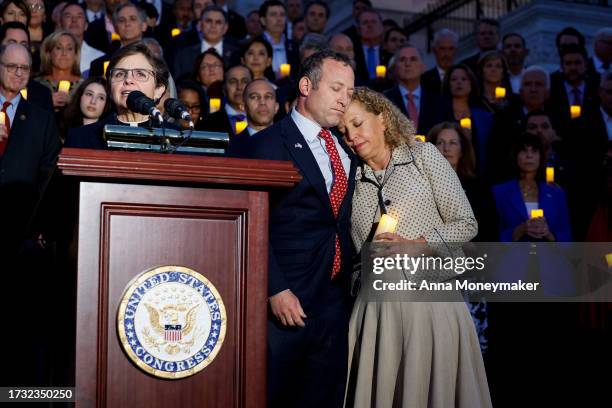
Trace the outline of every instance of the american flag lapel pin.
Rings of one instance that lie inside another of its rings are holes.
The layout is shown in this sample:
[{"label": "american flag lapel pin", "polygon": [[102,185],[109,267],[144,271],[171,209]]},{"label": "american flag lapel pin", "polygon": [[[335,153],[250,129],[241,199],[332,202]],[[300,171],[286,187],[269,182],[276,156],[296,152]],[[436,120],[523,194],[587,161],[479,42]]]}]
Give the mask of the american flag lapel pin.
[{"label": "american flag lapel pin", "polygon": [[296,148],[302,149],[302,147],[301,143],[297,143],[293,146]]}]

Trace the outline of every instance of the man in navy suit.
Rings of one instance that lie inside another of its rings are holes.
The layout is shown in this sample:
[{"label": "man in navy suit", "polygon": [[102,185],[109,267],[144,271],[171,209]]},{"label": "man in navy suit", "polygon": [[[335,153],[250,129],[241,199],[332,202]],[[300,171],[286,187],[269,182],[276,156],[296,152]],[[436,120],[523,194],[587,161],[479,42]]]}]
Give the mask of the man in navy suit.
[{"label": "man in navy suit", "polygon": [[450,101],[438,94],[425,89],[421,84],[421,77],[425,68],[419,49],[409,44],[405,44],[398,48],[390,63],[390,68],[396,81],[397,85],[383,93],[414,123],[418,134],[426,135],[433,126],[441,122],[454,120],[452,108]]},{"label": "man in navy suit", "polygon": [[354,86],[354,74],[347,56],[325,49],[304,60],[299,77],[297,107],[281,121],[242,142],[230,141],[229,154],[251,158],[292,161],[304,178],[292,189],[278,197],[270,213],[269,238],[270,249],[268,286],[270,311],[268,331],[268,399],[270,407],[341,407],[343,402],[347,365],[347,338],[349,309],[347,299],[348,278],[351,268],[352,243],[349,235],[351,203],[354,187],[355,164],[352,154],[339,137],[331,134],[328,130],[337,126],[349,103]]},{"label": "man in navy suit", "polygon": [[222,58],[226,67],[233,65],[237,60],[237,55],[238,47],[231,42],[226,36],[228,25],[227,15],[221,7],[214,5],[210,5],[204,9],[199,21],[199,27],[202,34],[202,40],[196,44],[183,48],[177,52],[174,59],[173,72],[173,76],[178,79],[191,74],[193,67],[198,55],[213,47]]}]

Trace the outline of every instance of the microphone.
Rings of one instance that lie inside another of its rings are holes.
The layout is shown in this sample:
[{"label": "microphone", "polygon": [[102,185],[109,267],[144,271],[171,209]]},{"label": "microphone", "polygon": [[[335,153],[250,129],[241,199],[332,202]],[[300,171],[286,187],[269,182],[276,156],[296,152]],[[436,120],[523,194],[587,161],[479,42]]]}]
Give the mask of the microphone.
[{"label": "microphone", "polygon": [[160,111],[156,107],[154,101],[145,95],[140,91],[133,91],[128,94],[127,100],[127,107],[133,112],[151,116],[157,120],[161,125],[163,122],[163,117]]},{"label": "microphone", "polygon": [[173,118],[179,120],[184,120],[189,122],[189,127],[193,129],[194,125],[188,110],[182,102],[174,98],[170,98],[165,101],[164,106],[166,112]]}]

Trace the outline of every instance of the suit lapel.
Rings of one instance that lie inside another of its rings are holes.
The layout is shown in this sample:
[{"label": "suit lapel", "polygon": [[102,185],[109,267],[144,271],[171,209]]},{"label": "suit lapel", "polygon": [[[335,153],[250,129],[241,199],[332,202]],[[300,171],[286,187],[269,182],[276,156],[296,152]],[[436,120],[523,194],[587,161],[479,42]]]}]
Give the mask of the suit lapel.
[{"label": "suit lapel", "polygon": [[323,204],[329,211],[332,214],[331,204],[329,199],[329,195],[327,192],[324,178],[314,157],[305,139],[289,115],[286,121],[282,121],[282,135],[284,142],[286,148],[301,172],[313,187]]},{"label": "suit lapel", "polygon": [[511,191],[510,197],[510,201],[512,205],[522,216],[525,219],[529,218],[527,212],[524,201],[523,201],[518,181],[513,181],[510,187]]},{"label": "suit lapel", "polygon": [[21,97],[19,102],[13,120],[11,124],[11,134],[13,134],[13,130],[17,129],[18,130],[22,128],[27,123],[28,115],[27,116],[28,110],[27,102]]}]

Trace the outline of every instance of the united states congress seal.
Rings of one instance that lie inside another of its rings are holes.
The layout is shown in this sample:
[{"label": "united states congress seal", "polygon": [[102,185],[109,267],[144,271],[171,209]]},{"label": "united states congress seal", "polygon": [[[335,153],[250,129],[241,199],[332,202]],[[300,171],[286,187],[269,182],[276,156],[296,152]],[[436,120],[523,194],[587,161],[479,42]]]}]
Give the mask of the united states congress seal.
[{"label": "united states congress seal", "polygon": [[224,304],[216,288],[201,274],[189,268],[178,266],[161,266],[143,272],[130,282],[122,296],[117,315],[118,336],[125,353],[139,368],[156,377],[171,379],[177,379],[191,376],[202,370],[212,362],[220,351],[225,336],[227,320]]}]

